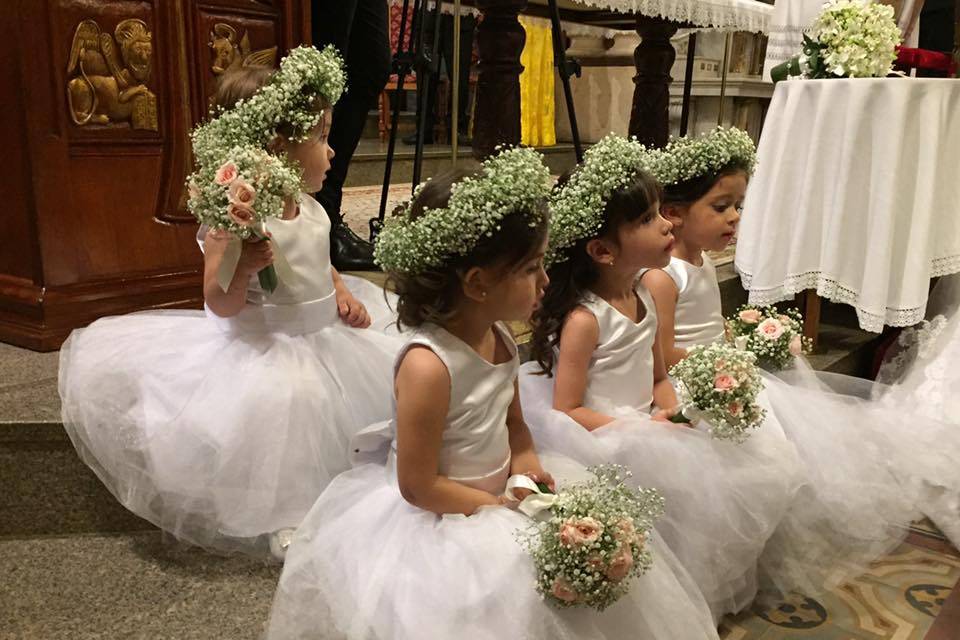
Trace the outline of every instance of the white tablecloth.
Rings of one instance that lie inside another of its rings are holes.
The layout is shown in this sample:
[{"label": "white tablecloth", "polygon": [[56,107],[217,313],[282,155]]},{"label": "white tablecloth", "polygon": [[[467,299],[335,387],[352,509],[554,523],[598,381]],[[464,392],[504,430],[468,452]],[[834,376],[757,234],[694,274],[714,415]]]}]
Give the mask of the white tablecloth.
[{"label": "white tablecloth", "polygon": [[923,320],[930,278],[960,271],[960,81],[949,79],[893,79],[793,80],[777,84],[759,144],[757,170],[748,189],[736,254],[736,266],[752,303],[767,304],[788,299],[802,290],[815,289],[821,297],[856,307],[861,328],[879,333],[884,325],[907,326]]},{"label": "white tablecloth", "polygon": [[[767,32],[773,6],[754,0],[575,0],[576,4],[611,10],[623,13],[638,13],[652,17],[660,17],[681,22],[686,22],[703,29],[714,29],[734,31]],[[561,0],[560,5],[570,4]]]}]

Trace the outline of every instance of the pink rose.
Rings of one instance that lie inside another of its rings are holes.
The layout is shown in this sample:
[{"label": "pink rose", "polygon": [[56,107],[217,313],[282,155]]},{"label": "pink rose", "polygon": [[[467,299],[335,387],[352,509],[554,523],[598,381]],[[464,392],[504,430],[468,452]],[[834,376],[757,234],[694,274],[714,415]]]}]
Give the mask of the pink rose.
[{"label": "pink rose", "polygon": [[723,392],[730,391],[739,387],[739,381],[734,377],[725,373],[719,373],[714,380],[714,389]]},{"label": "pink rose", "polygon": [[781,323],[787,326],[791,325],[794,321],[790,316],[784,315],[778,315],[779,319]]},{"label": "pink rose", "polygon": [[561,543],[567,546],[576,546],[590,544],[596,541],[600,536],[603,530],[602,524],[594,519],[589,517],[582,518],[568,518],[561,526],[559,534]]},{"label": "pink rose", "polygon": [[772,318],[768,318],[759,324],[756,330],[758,334],[770,340],[777,340],[782,336],[785,330],[784,326],[779,320]]},{"label": "pink rose", "polygon": [[743,410],[743,406],[738,402],[735,401],[728,404],[727,410],[730,415],[735,417],[740,415]]},{"label": "pink rose", "polygon": [[789,344],[789,350],[790,354],[796,357],[800,356],[803,352],[803,348],[802,337],[799,335],[795,335],[791,340]]},{"label": "pink rose", "polygon": [[760,311],[756,309],[746,309],[739,312],[739,319],[743,322],[749,324],[756,324],[760,321],[761,315]]},{"label": "pink rose", "polygon": [[632,519],[628,518],[622,518],[617,523],[614,533],[614,537],[617,541],[628,545],[634,542],[637,538],[637,533]]},{"label": "pink rose", "polygon": [[225,186],[233,182],[238,177],[238,169],[234,162],[230,161],[226,161],[221,167],[216,170],[215,181],[218,185]]},{"label": "pink rose", "polygon": [[236,204],[244,205],[251,208],[256,198],[256,190],[248,183],[240,179],[236,179],[230,184],[228,192],[228,198],[229,202]]},{"label": "pink rose", "polygon": [[561,577],[557,577],[554,581],[551,588],[551,594],[557,599],[563,602],[571,603],[575,602],[579,599],[579,595],[568,581]]},{"label": "pink rose", "polygon": [[612,581],[617,582],[621,581],[628,575],[634,564],[634,561],[630,545],[621,545],[620,550],[613,557],[605,573],[606,577]]},{"label": "pink rose", "polygon": [[233,222],[242,227],[250,226],[254,222],[255,218],[253,210],[249,207],[238,203],[232,203],[228,205],[227,211],[228,215]]}]

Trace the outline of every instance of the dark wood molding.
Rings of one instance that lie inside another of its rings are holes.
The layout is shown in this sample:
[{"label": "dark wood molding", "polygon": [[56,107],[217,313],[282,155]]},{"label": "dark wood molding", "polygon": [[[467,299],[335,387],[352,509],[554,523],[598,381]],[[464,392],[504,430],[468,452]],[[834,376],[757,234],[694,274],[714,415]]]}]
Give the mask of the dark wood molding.
[{"label": "dark wood molding", "polygon": [[521,138],[520,117],[520,93],[519,76],[523,69],[520,63],[520,57],[525,41],[525,32],[517,16],[527,8],[527,0],[476,0],[476,6],[483,14],[483,19],[477,29],[476,36],[480,59],[478,67],[477,100],[473,142],[474,155],[479,159],[487,158],[499,144],[519,144]]}]

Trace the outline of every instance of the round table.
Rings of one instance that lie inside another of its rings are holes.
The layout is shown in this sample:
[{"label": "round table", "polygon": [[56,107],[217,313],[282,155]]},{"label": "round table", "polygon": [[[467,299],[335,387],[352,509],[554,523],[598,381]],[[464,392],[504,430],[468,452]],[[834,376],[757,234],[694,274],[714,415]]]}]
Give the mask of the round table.
[{"label": "round table", "polygon": [[952,79],[888,79],[789,80],[777,84],[758,147],[758,167],[747,191],[736,254],[736,266],[752,304],[773,304],[812,288],[821,297],[855,307],[861,328],[879,333],[885,325],[900,327],[916,324],[924,318],[930,278],[960,272],[960,82]]}]

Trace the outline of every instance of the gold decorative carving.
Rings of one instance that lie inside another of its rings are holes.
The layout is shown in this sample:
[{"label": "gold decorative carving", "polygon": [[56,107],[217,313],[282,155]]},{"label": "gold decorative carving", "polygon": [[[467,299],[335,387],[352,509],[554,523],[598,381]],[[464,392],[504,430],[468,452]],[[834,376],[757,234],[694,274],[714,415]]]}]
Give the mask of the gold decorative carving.
[{"label": "gold decorative carving", "polygon": [[67,72],[68,77],[67,94],[70,113],[74,123],[81,126],[91,124],[129,123],[133,129],[158,131],[157,97],[147,86],[152,70],[152,35],[144,21],[137,19],[125,19],[117,25],[113,35],[102,33],[97,21],[86,19],[78,25],[73,38]]},{"label": "gold decorative carving", "polygon": [[224,23],[216,23],[210,35],[211,39],[209,45],[213,53],[212,72],[216,75],[246,66],[276,66],[277,46],[257,51],[252,51],[248,32],[244,31],[238,42],[238,31],[233,27]]}]

